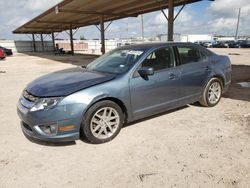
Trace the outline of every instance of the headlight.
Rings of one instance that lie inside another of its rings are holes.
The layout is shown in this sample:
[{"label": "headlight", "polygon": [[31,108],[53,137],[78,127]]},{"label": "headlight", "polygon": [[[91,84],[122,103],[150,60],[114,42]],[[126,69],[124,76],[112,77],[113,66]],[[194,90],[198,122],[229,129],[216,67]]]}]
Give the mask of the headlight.
[{"label": "headlight", "polygon": [[56,106],[62,99],[61,97],[56,97],[58,98],[42,98],[38,100],[35,104],[30,110],[30,111],[34,111],[45,110],[50,109]]}]

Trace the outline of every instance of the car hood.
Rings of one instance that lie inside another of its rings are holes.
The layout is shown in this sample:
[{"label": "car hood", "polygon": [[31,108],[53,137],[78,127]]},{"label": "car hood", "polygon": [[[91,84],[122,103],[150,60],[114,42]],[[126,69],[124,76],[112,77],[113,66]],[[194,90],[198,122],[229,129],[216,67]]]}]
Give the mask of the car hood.
[{"label": "car hood", "polygon": [[26,90],[31,94],[38,97],[49,97],[66,96],[83,89],[105,82],[109,81],[115,78],[115,74],[107,74],[96,72],[89,71],[85,69],[79,67],[77,68],[73,68],[60,71],[49,74],[41,77],[28,84]]}]

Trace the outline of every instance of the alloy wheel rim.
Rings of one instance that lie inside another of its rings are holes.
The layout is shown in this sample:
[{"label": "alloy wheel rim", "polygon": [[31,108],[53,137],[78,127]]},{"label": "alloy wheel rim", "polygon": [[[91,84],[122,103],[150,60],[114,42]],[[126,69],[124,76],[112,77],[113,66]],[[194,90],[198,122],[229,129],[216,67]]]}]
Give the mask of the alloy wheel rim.
[{"label": "alloy wheel rim", "polygon": [[109,138],[113,136],[117,130],[120,123],[120,118],[118,113],[114,108],[110,107],[104,107],[97,111],[93,116],[90,123],[90,129],[93,136],[99,139],[105,139]]},{"label": "alloy wheel rim", "polygon": [[209,101],[211,104],[215,104],[220,100],[221,94],[221,86],[219,82],[214,82],[209,88],[208,93],[208,97]]}]

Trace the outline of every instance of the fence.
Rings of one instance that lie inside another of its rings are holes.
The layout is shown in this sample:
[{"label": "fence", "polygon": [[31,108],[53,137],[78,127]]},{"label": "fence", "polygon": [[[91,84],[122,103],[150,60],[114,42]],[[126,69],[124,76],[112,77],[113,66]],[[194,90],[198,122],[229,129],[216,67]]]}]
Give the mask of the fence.
[{"label": "fence", "polygon": [[[101,54],[101,45],[100,40],[74,40],[74,48],[77,54],[78,53],[97,54]],[[13,52],[20,52],[18,53],[27,52],[33,52],[33,46],[32,41],[24,41],[4,40],[0,40],[0,46],[2,46],[6,48],[12,49]],[[106,51],[108,51],[117,48],[119,42],[116,40],[107,40],[105,41]],[[66,51],[70,50],[70,41],[68,40],[56,40],[54,44],[58,44],[60,48],[64,48]],[[46,52],[53,51],[53,45],[52,41],[44,41],[44,48]],[[40,41],[35,41],[37,53],[38,52],[42,52],[42,46]]]},{"label": "fence", "polygon": [[[2,46],[6,48],[12,49],[13,52],[33,52],[33,45],[32,41],[23,41],[5,40],[0,40],[0,46]],[[44,47],[45,51],[53,51],[53,43],[50,41],[44,41]],[[37,52],[42,52],[42,47],[41,42],[36,41],[36,48]]]}]

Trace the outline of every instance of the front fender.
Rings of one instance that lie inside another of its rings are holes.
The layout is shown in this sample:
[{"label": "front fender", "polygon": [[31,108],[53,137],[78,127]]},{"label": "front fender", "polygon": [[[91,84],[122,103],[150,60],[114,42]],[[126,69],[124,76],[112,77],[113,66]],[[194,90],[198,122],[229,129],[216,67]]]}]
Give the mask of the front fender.
[{"label": "front fender", "polygon": [[122,102],[126,108],[128,117],[129,120],[131,116],[132,116],[130,107],[130,101],[129,88],[128,83],[124,80],[125,81],[118,80],[116,83],[113,79],[113,81],[97,85],[77,92],[66,97],[61,103],[61,105],[70,104],[80,104],[81,108],[77,112],[83,117],[86,112],[92,105],[101,100],[103,100],[109,98],[113,98],[118,100]]}]

